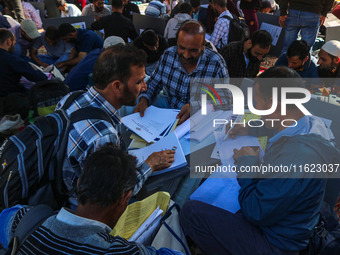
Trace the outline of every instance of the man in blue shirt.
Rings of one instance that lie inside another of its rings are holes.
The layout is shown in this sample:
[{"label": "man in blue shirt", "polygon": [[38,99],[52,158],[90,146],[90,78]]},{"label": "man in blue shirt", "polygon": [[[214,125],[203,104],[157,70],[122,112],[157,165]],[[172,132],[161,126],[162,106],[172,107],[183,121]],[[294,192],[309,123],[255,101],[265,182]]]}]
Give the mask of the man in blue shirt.
[{"label": "man in blue shirt", "polygon": [[71,53],[68,60],[58,63],[57,67],[62,69],[64,72],[69,71],[76,65],[92,50],[103,47],[103,39],[99,35],[92,31],[85,29],[75,29],[72,25],[67,23],[62,23],[59,28],[59,33],[62,39],[66,42],[70,43],[74,43],[74,48],[72,48]]},{"label": "man in blue shirt", "polygon": [[[292,104],[284,105],[279,95],[277,108],[270,114],[261,116],[264,126],[251,127],[235,124],[229,134],[232,139],[237,135],[250,135],[259,136],[268,135],[269,139],[263,159],[259,159],[259,148],[243,147],[239,150],[235,148],[233,158],[236,162],[237,168],[237,180],[240,186],[238,199],[241,209],[235,214],[219,208],[197,201],[191,201],[184,205],[181,211],[181,223],[187,233],[203,251],[209,254],[243,254],[262,255],[267,254],[296,255],[308,245],[309,240],[318,221],[322,200],[331,204],[331,196],[324,197],[327,177],[331,176],[335,178],[339,178],[339,173],[333,174],[330,168],[339,163],[340,151],[336,148],[331,130],[317,117],[304,114],[297,106]],[[254,90],[254,97],[257,111],[270,109],[274,101],[272,90],[277,87],[280,92],[282,88],[304,88],[304,82],[295,71],[289,68],[280,66],[271,68],[264,72],[255,83]],[[329,171],[322,172],[310,170],[314,166],[327,165]],[[288,99],[296,99],[301,98],[301,93],[289,93]],[[281,114],[282,107],[286,107],[286,115]],[[333,195],[337,199],[339,194],[337,190]]]},{"label": "man in blue shirt", "polygon": [[[45,68],[50,65],[64,61],[68,59],[70,52],[73,46],[72,44],[64,42],[59,36],[58,29],[54,26],[47,27],[45,32],[41,33],[41,36],[35,40],[33,46],[30,50],[30,57],[40,66]],[[38,51],[43,45],[46,50],[48,54],[41,54],[37,55]]]},{"label": "man in blue shirt", "polygon": [[[199,83],[197,79],[205,79],[211,81],[211,78],[220,78],[222,83],[227,82],[229,77],[224,59],[217,53],[205,48],[205,31],[201,24],[194,19],[183,24],[178,31],[177,42],[177,46],[172,47],[165,51],[160,60],[158,65],[153,73],[147,83],[148,87],[146,91],[140,95],[138,105],[135,107],[134,112],[139,112],[143,117],[145,109],[151,104],[159,107],[181,109],[177,117],[180,119],[179,124],[185,121],[190,116],[190,109],[196,112],[201,105],[193,105],[194,101],[197,103],[199,100],[194,100],[190,101],[190,95],[199,94],[203,84]],[[216,89],[217,93],[221,96],[223,106],[227,106],[231,104],[231,98],[228,90]],[[167,98],[162,97],[159,93],[163,89],[169,93]],[[196,82],[195,86],[192,86],[191,82]]]},{"label": "man in blue shirt", "polygon": [[285,53],[280,56],[274,66],[287,66],[293,69],[303,78],[314,78],[314,80],[308,80],[308,87],[313,85],[319,86],[319,76],[315,58],[310,55],[310,48],[305,40],[295,40],[288,48],[287,53]]},{"label": "man in blue shirt", "polygon": [[90,83],[89,75],[91,74],[96,61],[100,54],[101,54],[102,50],[109,47],[120,43],[125,44],[124,40],[122,38],[115,36],[111,36],[105,39],[103,49],[98,49],[93,50],[72,69],[64,81],[69,87],[71,91],[81,90],[85,90]]}]

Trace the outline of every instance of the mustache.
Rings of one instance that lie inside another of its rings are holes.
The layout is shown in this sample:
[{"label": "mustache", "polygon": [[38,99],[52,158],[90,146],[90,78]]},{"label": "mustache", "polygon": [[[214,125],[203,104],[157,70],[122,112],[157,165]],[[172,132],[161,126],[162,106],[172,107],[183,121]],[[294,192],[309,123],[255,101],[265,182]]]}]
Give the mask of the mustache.
[{"label": "mustache", "polygon": [[188,58],[184,58],[183,55],[179,55],[180,61],[183,62],[190,64],[195,64],[197,61],[197,59],[193,57]]}]

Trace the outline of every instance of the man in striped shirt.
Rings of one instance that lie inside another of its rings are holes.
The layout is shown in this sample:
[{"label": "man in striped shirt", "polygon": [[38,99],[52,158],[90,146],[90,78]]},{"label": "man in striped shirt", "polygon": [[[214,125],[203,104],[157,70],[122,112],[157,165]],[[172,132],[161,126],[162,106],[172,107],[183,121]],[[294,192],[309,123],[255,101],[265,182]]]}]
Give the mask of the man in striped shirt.
[{"label": "man in striped shirt", "polygon": [[[107,144],[91,155],[85,165],[84,170],[79,180],[77,187],[77,191],[79,203],[75,212],[62,208],[58,214],[48,217],[40,226],[36,228],[19,248],[18,254],[29,254],[33,255],[46,254],[118,254],[125,255],[130,254],[153,255],[179,255],[183,254],[177,251],[164,248],[157,250],[153,247],[149,247],[133,242],[129,242],[118,236],[109,235],[126,208],[137,180],[136,175],[136,158],[130,155],[113,145]],[[30,207],[15,206],[15,207],[4,210],[0,217],[2,223],[2,229],[0,232],[0,240],[5,247],[8,247],[9,240],[21,221],[32,208]]]},{"label": "man in striped shirt", "polygon": [[166,6],[162,3],[164,3],[164,0],[153,0],[155,1],[151,1],[145,11],[145,15],[157,17],[161,17],[165,15],[166,13]]}]

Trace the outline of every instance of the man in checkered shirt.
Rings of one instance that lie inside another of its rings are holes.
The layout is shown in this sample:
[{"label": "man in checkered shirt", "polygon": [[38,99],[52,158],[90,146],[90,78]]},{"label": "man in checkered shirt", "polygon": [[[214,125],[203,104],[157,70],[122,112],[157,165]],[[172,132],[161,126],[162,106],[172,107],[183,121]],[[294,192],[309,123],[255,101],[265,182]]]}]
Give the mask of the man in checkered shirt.
[{"label": "man in checkered shirt", "polygon": [[[147,90],[139,95],[139,102],[133,112],[140,112],[141,116],[144,116],[144,112],[148,106],[152,104],[158,107],[181,109],[177,117],[179,120],[179,124],[183,123],[190,115],[190,109],[194,112],[200,109],[200,92],[207,82],[212,87],[211,81],[218,78],[218,83],[228,83],[229,77],[224,59],[217,53],[205,48],[205,31],[201,24],[194,19],[185,23],[179,28],[177,36],[177,46],[172,47],[165,51],[160,60],[158,65],[153,73],[147,83]],[[221,99],[221,105],[226,106],[231,105],[231,97],[229,91],[225,89],[215,89]],[[168,96],[159,95],[159,93],[162,89],[167,92]]]}]

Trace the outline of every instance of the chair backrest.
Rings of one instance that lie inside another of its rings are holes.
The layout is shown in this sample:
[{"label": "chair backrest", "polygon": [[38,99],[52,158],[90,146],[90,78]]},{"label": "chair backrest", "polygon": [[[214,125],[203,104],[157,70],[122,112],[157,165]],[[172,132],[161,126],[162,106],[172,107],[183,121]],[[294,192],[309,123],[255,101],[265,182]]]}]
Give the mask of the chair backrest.
[{"label": "chair backrest", "polygon": [[152,28],[154,30],[159,34],[163,36],[164,35],[164,31],[167,23],[167,20],[162,18],[153,17],[151,16],[143,15],[136,13],[134,13],[133,16],[133,23],[136,29],[137,29],[137,33],[141,34],[142,31],[148,28]]},{"label": "chair backrest", "polygon": [[94,16],[90,15],[88,16],[69,17],[57,18],[48,18],[43,20],[43,28],[45,29],[49,26],[54,26],[58,27],[63,23],[67,23],[72,24],[85,22],[86,28],[89,29],[91,28],[91,25],[94,21]]}]

